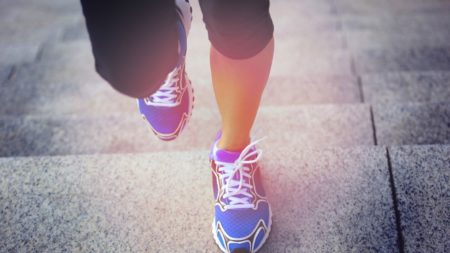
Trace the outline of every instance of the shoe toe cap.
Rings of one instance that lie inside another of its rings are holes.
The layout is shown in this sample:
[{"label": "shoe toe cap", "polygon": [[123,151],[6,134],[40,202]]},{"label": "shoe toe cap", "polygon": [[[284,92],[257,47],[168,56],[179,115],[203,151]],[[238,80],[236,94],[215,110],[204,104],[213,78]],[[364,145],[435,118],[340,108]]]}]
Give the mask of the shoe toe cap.
[{"label": "shoe toe cap", "polygon": [[220,208],[220,206],[216,205],[215,210],[215,214],[216,226],[224,231],[224,236],[231,238],[247,238],[253,236],[255,240],[258,234],[261,227],[265,231],[269,230],[270,222],[270,208],[268,203],[264,201],[260,201],[257,209],[234,209],[223,211]]}]

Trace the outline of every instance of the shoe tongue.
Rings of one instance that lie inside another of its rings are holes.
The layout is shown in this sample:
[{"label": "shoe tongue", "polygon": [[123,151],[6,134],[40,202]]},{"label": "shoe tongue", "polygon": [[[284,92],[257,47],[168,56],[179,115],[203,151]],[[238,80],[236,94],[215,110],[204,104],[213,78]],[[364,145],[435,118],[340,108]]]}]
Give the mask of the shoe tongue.
[{"label": "shoe tongue", "polygon": [[[223,162],[232,163],[236,161],[238,159],[242,152],[242,150],[240,151],[230,151],[223,149],[219,149],[217,146],[217,141],[214,145],[213,150],[213,154],[214,160],[220,161]],[[256,147],[252,147],[249,151],[250,152],[254,151]],[[253,156],[249,158],[253,158]]]},{"label": "shoe tongue", "polygon": [[214,154],[215,160],[222,162],[231,163],[235,162],[239,157],[241,153],[240,151],[229,151],[220,149],[216,149]]}]

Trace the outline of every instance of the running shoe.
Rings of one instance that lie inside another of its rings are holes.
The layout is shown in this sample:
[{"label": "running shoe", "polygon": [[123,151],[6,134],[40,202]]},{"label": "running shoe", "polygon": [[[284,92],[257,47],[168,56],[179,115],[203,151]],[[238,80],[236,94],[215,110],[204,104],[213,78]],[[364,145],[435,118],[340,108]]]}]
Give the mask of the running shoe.
[{"label": "running shoe", "polygon": [[165,81],[160,88],[153,94],[148,97],[137,99],[139,111],[142,116],[149,124],[156,136],[165,141],[173,140],[179,136],[191,117],[194,101],[193,89],[190,81],[185,71],[185,60],[187,49],[187,36],[189,32],[192,19],[192,9],[188,0],[175,0],[176,4],[178,16],[177,26],[179,37],[179,45],[180,57],[176,67],[168,75]]},{"label": "running shoe", "polygon": [[263,188],[258,161],[262,154],[261,150],[256,149],[256,145],[259,141],[253,142],[240,152],[233,152],[217,149],[217,139],[210,154],[210,163],[212,171],[213,190],[215,199],[214,212],[214,216],[212,226],[212,232],[216,243],[222,251],[227,253],[240,252],[257,252],[268,238],[271,226],[271,209]]}]

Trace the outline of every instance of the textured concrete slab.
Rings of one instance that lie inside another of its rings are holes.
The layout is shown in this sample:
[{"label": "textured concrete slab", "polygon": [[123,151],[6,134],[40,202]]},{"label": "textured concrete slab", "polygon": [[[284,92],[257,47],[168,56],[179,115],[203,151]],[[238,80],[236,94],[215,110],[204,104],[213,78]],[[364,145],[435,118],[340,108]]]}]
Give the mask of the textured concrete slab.
[{"label": "textured concrete slab", "polygon": [[378,16],[389,14],[391,16],[404,14],[405,15],[424,14],[447,13],[450,9],[450,5],[447,1],[437,0],[422,1],[420,0],[390,0],[368,1],[361,1],[355,2],[351,0],[339,0],[335,2],[336,8],[339,13],[343,15]]},{"label": "textured concrete slab", "polygon": [[438,146],[425,146],[395,147],[389,149],[398,203],[398,209],[400,213],[402,233],[404,238],[404,244],[405,252],[448,252],[450,249],[450,243],[447,238],[450,233],[449,221],[450,215],[450,185],[449,181],[450,175],[450,145],[440,145]]},{"label": "textured concrete slab", "polygon": [[[85,113],[90,113],[104,114],[105,112],[128,111],[132,107],[125,105],[132,104],[134,109],[136,106],[132,99],[118,93],[95,73],[93,69],[85,66],[81,63],[73,63],[62,61],[60,63],[54,62],[27,64],[19,66],[8,81],[4,82],[1,87],[4,92],[0,93],[0,99],[6,103],[0,110],[0,114],[7,115],[38,114],[48,114]],[[127,106],[122,109],[123,105]]]},{"label": "textured concrete slab", "polygon": [[348,47],[355,51],[366,49],[391,49],[420,48],[428,47],[433,48],[447,47],[449,45],[448,41],[450,40],[450,29],[442,31],[429,30],[425,32],[413,32],[405,33],[394,31],[387,31],[383,30],[379,31],[345,31],[346,39]]},{"label": "textured concrete slab", "polygon": [[300,52],[301,51],[278,50],[279,46],[276,46],[273,65],[271,73],[275,75],[302,76],[315,75],[353,75],[351,56],[347,50],[339,50],[325,51],[320,53],[319,56],[314,52],[310,53]]},{"label": "textured concrete slab", "polygon": [[89,40],[89,37],[84,19],[79,20],[79,21],[64,28],[61,39],[65,42],[67,41],[82,40]]},{"label": "textured concrete slab", "polygon": [[[395,32],[406,35],[410,33],[418,33],[422,32],[429,33],[432,31],[436,33],[449,31],[448,25],[450,24],[450,18],[447,11],[441,13],[433,13],[424,15],[420,14],[416,15],[410,13],[390,15],[383,14],[379,14],[375,16],[342,16],[342,25],[344,30],[356,31],[372,31]],[[384,8],[386,8],[385,4]]]},{"label": "textured concrete slab", "polygon": [[354,53],[355,61],[355,66],[356,72],[361,74],[368,73],[386,72],[409,71],[433,71],[431,70],[439,71],[450,70],[450,48],[424,48],[420,49],[391,49],[379,50],[381,49],[365,50]]},{"label": "textured concrete slab", "polygon": [[[271,75],[276,76],[302,77],[326,75],[327,76],[349,76],[353,75],[350,53],[346,49],[341,35],[329,35],[335,36],[334,41],[325,42],[327,35],[321,37],[316,35],[308,39],[302,40],[300,36],[304,35],[300,33],[296,36],[293,36],[289,39],[283,40],[279,43],[275,41],[275,52],[274,59],[271,71]],[[211,80],[211,75],[209,69],[209,42],[207,38],[206,32],[199,32],[195,41],[191,40],[188,46],[188,52],[186,61],[187,69],[192,80],[196,81]],[[191,34],[190,38],[194,38],[194,34]],[[318,39],[314,45],[314,38]],[[319,46],[323,46],[322,50]]]},{"label": "textured concrete slab", "polygon": [[16,0],[12,1],[1,1],[0,4],[1,10],[6,13],[8,10],[15,9],[27,8],[32,9],[47,9],[47,11],[58,12],[62,15],[69,13],[81,12],[81,7],[79,2],[75,0],[63,0],[65,1],[57,0],[38,0],[40,1],[32,0]]},{"label": "textured concrete slab", "polygon": [[445,102],[450,100],[450,72],[431,71],[429,72],[405,72],[363,75],[361,78],[362,82],[362,88],[365,102],[370,103],[378,103],[380,104],[387,103],[422,102]]},{"label": "textured concrete slab", "polygon": [[[19,67],[10,80],[1,85],[3,91],[0,95],[0,99],[6,102],[0,109],[0,113],[4,115],[42,114],[47,115],[76,114],[104,115],[113,112],[136,112],[136,105],[133,99],[120,94],[98,76],[92,69],[81,62],[60,60],[55,62],[47,61],[34,64],[26,64]],[[325,103],[327,104],[356,103],[360,102],[360,91],[355,77],[335,76],[315,76],[293,77],[274,76],[270,78],[261,105],[288,105]],[[211,81],[200,79],[188,72],[193,84],[196,99],[195,108],[208,108],[217,107]]]},{"label": "textured concrete slab", "polygon": [[286,0],[284,1],[275,1],[271,2],[271,14],[276,17],[279,16],[301,17],[304,16],[308,17],[311,16],[331,16],[336,14],[336,9],[334,5],[333,1],[322,1],[300,0],[293,1],[291,0]]},{"label": "textured concrete slab", "polygon": [[331,104],[354,103],[361,103],[361,96],[356,77],[349,76],[328,76],[322,75],[320,76],[313,76],[291,77],[275,76],[271,77],[265,89],[262,101],[262,105],[286,105],[309,104]]},{"label": "textured concrete slab", "polygon": [[0,13],[0,39],[0,48],[2,48],[2,53],[0,59],[0,63],[5,63],[10,64],[33,60],[41,44],[49,40],[56,39],[60,34],[62,27],[78,20],[81,13],[79,3],[74,1],[68,5],[59,3],[50,3],[46,1],[3,1]]},{"label": "textured concrete slab", "polygon": [[[173,252],[209,252],[217,249],[211,237],[211,185],[206,152],[191,154],[170,154],[171,160],[166,154],[114,157],[66,157],[51,159],[26,160],[23,164],[14,162],[8,166],[2,163],[0,171],[1,175],[15,168],[20,177],[2,178],[1,184],[3,190],[6,185],[7,190],[2,192],[0,230],[4,238],[1,243],[2,248],[11,251],[49,251],[144,252],[168,251]],[[12,186],[15,179],[18,187]],[[38,182],[30,177],[40,178]],[[109,187],[113,185],[119,186],[115,189]]]},{"label": "textured concrete slab", "polygon": [[[136,112],[130,113],[109,114],[102,116],[60,116],[56,117],[26,116],[20,118],[14,117],[2,117],[0,121],[0,139],[1,143],[0,154],[4,156],[77,154],[106,153],[149,152],[171,150],[181,150],[204,149],[210,146],[217,132],[220,128],[220,116],[216,110],[206,109],[194,110],[193,116],[185,131],[176,141],[167,143],[160,141],[154,136],[149,126]],[[259,113],[255,125],[253,134],[257,139],[267,135],[274,145],[284,146],[287,142],[292,145],[324,147],[329,146],[340,146],[373,145],[373,136],[368,105],[349,105],[333,106],[322,106],[262,107]]]},{"label": "textured concrete slab", "polygon": [[341,33],[337,32],[330,32],[316,33],[307,34],[295,32],[291,33],[283,33],[279,32],[275,34],[275,41],[278,51],[274,52],[287,51],[289,52],[298,51],[306,55],[310,55],[312,51],[318,56],[316,57],[321,57],[323,51],[340,50],[346,49],[347,47],[345,36]]},{"label": "textured concrete slab", "polygon": [[34,61],[39,51],[39,45],[35,44],[25,44],[19,45],[9,43],[11,42],[6,42],[0,41],[0,48],[3,50],[0,56],[0,64],[5,65],[9,65],[16,64],[24,62],[30,62]]},{"label": "textured concrete slab", "polygon": [[[4,115],[45,114],[57,114],[76,113],[103,114],[113,112],[130,112],[135,110],[135,103],[130,99],[114,91],[94,70],[94,62],[89,43],[81,40],[68,43],[54,43],[48,44],[44,47],[39,62],[19,65],[17,71],[7,83],[3,84],[2,88],[5,92],[0,94],[1,99],[9,102],[0,108],[0,113]],[[279,104],[284,105],[318,103],[346,103],[359,102],[359,91],[355,78],[339,73],[339,76],[311,75],[304,74],[300,77],[289,75],[289,77],[272,75],[266,90],[262,105],[272,105]],[[189,55],[187,65],[187,72],[194,86],[196,97],[196,108],[215,106],[210,77],[208,47],[199,48],[198,44],[192,44],[193,48]],[[205,37],[204,43],[209,43],[204,32],[199,32],[197,28],[193,31]],[[321,61],[330,68],[335,68],[323,59]],[[298,86],[294,89],[289,85],[294,84]],[[303,62],[307,65],[307,59],[303,58]],[[293,41],[291,48],[296,45]]]},{"label": "textured concrete slab", "polygon": [[[379,148],[367,148],[355,149],[350,152],[339,150],[324,149],[318,153],[303,150],[300,146],[296,148],[295,153],[291,156],[278,152],[268,154],[268,158],[264,164],[265,172],[269,179],[267,186],[270,197],[273,201],[274,221],[273,233],[265,249],[269,252],[353,252],[377,251],[384,252],[397,252],[396,239],[389,186],[387,182],[386,163],[383,150]],[[299,205],[293,206],[293,202],[299,201]],[[375,219],[382,223],[374,224]],[[374,234],[372,229],[379,231]]]},{"label": "textured concrete slab", "polygon": [[[274,33],[276,38],[281,37],[286,37],[293,36],[302,34],[304,38],[316,35],[326,33],[337,33],[342,32],[342,25],[339,16],[318,16],[310,15],[302,16],[299,13],[293,14],[295,11],[295,9],[289,9],[285,8],[280,11],[271,11],[271,14],[275,29]],[[293,18],[292,14],[297,17]],[[299,17],[296,16],[300,15]]]},{"label": "textured concrete slab", "polygon": [[70,104],[84,95],[83,93],[90,93],[91,97],[100,92],[106,95],[112,95],[111,99],[121,97],[105,87],[105,82],[95,73],[93,61],[90,55],[80,56],[82,52],[81,50],[78,57],[63,57],[51,59],[41,59],[41,61],[34,63],[22,64],[16,67],[16,70],[9,80],[1,85],[3,91],[0,95],[3,101],[7,101],[0,111],[4,114],[16,114],[25,113],[30,110],[35,111],[42,107],[50,108],[54,106],[64,108],[64,104]]},{"label": "textured concrete slab", "polygon": [[[326,35],[334,40],[334,37],[339,36],[342,26],[341,26],[339,17],[335,16],[310,15],[304,16],[297,16],[295,22],[291,15],[299,9],[288,9],[283,2],[282,8],[276,8],[272,7],[271,11],[272,17],[275,27],[275,37],[279,40],[289,39],[292,37],[297,37],[301,38],[300,43],[304,40],[311,40],[315,37],[319,37],[319,42],[321,36]],[[81,20],[73,24],[70,24],[64,28],[62,35],[62,41],[86,40],[89,39],[84,20]],[[205,26],[202,20],[202,15],[199,7],[194,9],[193,23],[191,25],[191,30],[206,30]],[[195,37],[191,32],[189,38],[191,39]],[[197,6],[197,3],[193,1],[193,6]],[[325,39],[323,43],[330,42]]]},{"label": "textured concrete slab", "polygon": [[[218,252],[211,235],[212,199],[207,150],[198,152],[177,152],[131,155],[74,156],[7,159],[0,159],[0,187],[7,190],[2,191],[0,230],[5,237],[1,247],[13,251],[58,251],[159,252]],[[262,161],[264,180],[274,212],[271,236],[262,252],[310,252],[318,249],[325,251],[364,251],[397,252],[393,207],[389,185],[387,164],[384,148],[332,149],[318,150],[292,146],[265,152]]]},{"label": "textured concrete slab", "polygon": [[406,104],[396,104],[378,105],[374,106],[374,117],[377,141],[378,145],[411,145],[416,144],[420,145],[427,144],[450,144],[450,105],[447,101],[446,103]]},{"label": "textured concrete slab", "polygon": [[0,84],[6,81],[11,74],[11,72],[13,69],[13,67],[11,66],[0,65]]}]

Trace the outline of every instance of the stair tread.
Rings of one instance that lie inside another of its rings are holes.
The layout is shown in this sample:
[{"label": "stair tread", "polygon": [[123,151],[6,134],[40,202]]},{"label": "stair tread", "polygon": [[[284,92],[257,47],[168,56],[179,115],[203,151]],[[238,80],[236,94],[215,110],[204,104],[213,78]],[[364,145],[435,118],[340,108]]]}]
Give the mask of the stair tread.
[{"label": "stair tread", "polygon": [[450,102],[443,102],[441,103],[416,103],[402,104],[394,103],[373,105],[373,112],[376,131],[377,143],[381,145],[388,145],[439,144],[450,144]]},{"label": "stair tread", "polygon": [[[0,117],[0,138],[3,144],[0,148],[2,156],[61,154],[136,152],[146,152],[168,150],[202,149],[210,146],[216,133],[220,128],[220,116],[216,109],[204,109],[194,110],[192,118],[185,130],[176,141],[167,143],[159,141],[152,133],[149,126],[135,111],[127,113],[108,114],[104,116],[71,115],[63,116],[48,116],[44,117],[40,115],[18,117],[10,116]],[[270,106],[261,108],[256,120],[253,134],[256,138],[269,135],[271,145],[278,145],[282,146],[287,144],[305,146],[334,146],[373,145],[373,135],[368,105],[347,104],[339,106],[328,105],[306,106]]]},{"label": "stair tread", "polygon": [[400,72],[382,73],[363,75],[361,78],[363,93],[365,102],[373,104],[396,103],[419,102],[423,103],[430,102],[445,102],[449,100],[450,96],[450,71],[417,71],[413,72]]},{"label": "stair tread", "polygon": [[[71,113],[102,114],[120,111],[130,111],[135,109],[135,101],[117,92],[107,83],[99,78],[93,69],[86,69],[86,67],[74,68],[75,63],[61,61],[61,64],[46,63],[34,64],[27,64],[17,68],[14,75],[10,79],[1,85],[4,92],[0,94],[0,98],[4,101],[9,101],[0,110],[0,114],[7,115],[38,114],[60,114]],[[271,76],[262,100],[262,105],[274,105],[352,103],[360,103],[360,92],[356,78],[349,76],[311,76],[307,77]],[[187,70],[194,88],[197,108],[204,107],[216,107],[216,102],[210,80],[203,80],[198,78]],[[85,65],[80,63],[76,65]]]},{"label": "stair tread", "polygon": [[450,70],[450,47],[443,47],[441,48],[434,48],[390,49],[375,49],[365,50],[354,53],[355,61],[355,67],[356,73],[362,74],[382,72],[414,71],[446,71]]},{"label": "stair tread", "polygon": [[[6,229],[6,248],[27,250],[31,247],[42,249],[71,249],[115,252],[122,251],[159,251],[182,252],[215,248],[210,231],[212,203],[211,185],[207,150],[195,152],[172,152],[132,155],[101,155],[0,159],[0,173],[3,184],[7,184],[8,193],[1,205],[8,207],[0,218],[1,227]],[[385,150],[380,147],[342,148],[318,150],[299,147],[294,149],[266,150],[262,163],[264,181],[274,212],[271,238],[264,248],[270,252],[285,248],[309,251],[316,249],[345,251],[354,250],[363,251],[374,249],[384,252],[397,250],[394,215],[389,184]],[[19,243],[30,238],[35,239],[33,244]],[[38,238],[54,238],[51,240],[38,240]],[[299,247],[298,240],[303,241]]]},{"label": "stair tread", "polygon": [[390,153],[392,169],[397,196],[398,209],[401,215],[402,232],[405,242],[405,251],[410,252],[423,252],[427,251],[440,252],[445,252],[449,245],[447,238],[449,233],[448,219],[449,215],[449,205],[450,193],[449,189],[450,167],[450,145],[434,145],[432,146],[411,146],[393,147],[389,149]]}]

